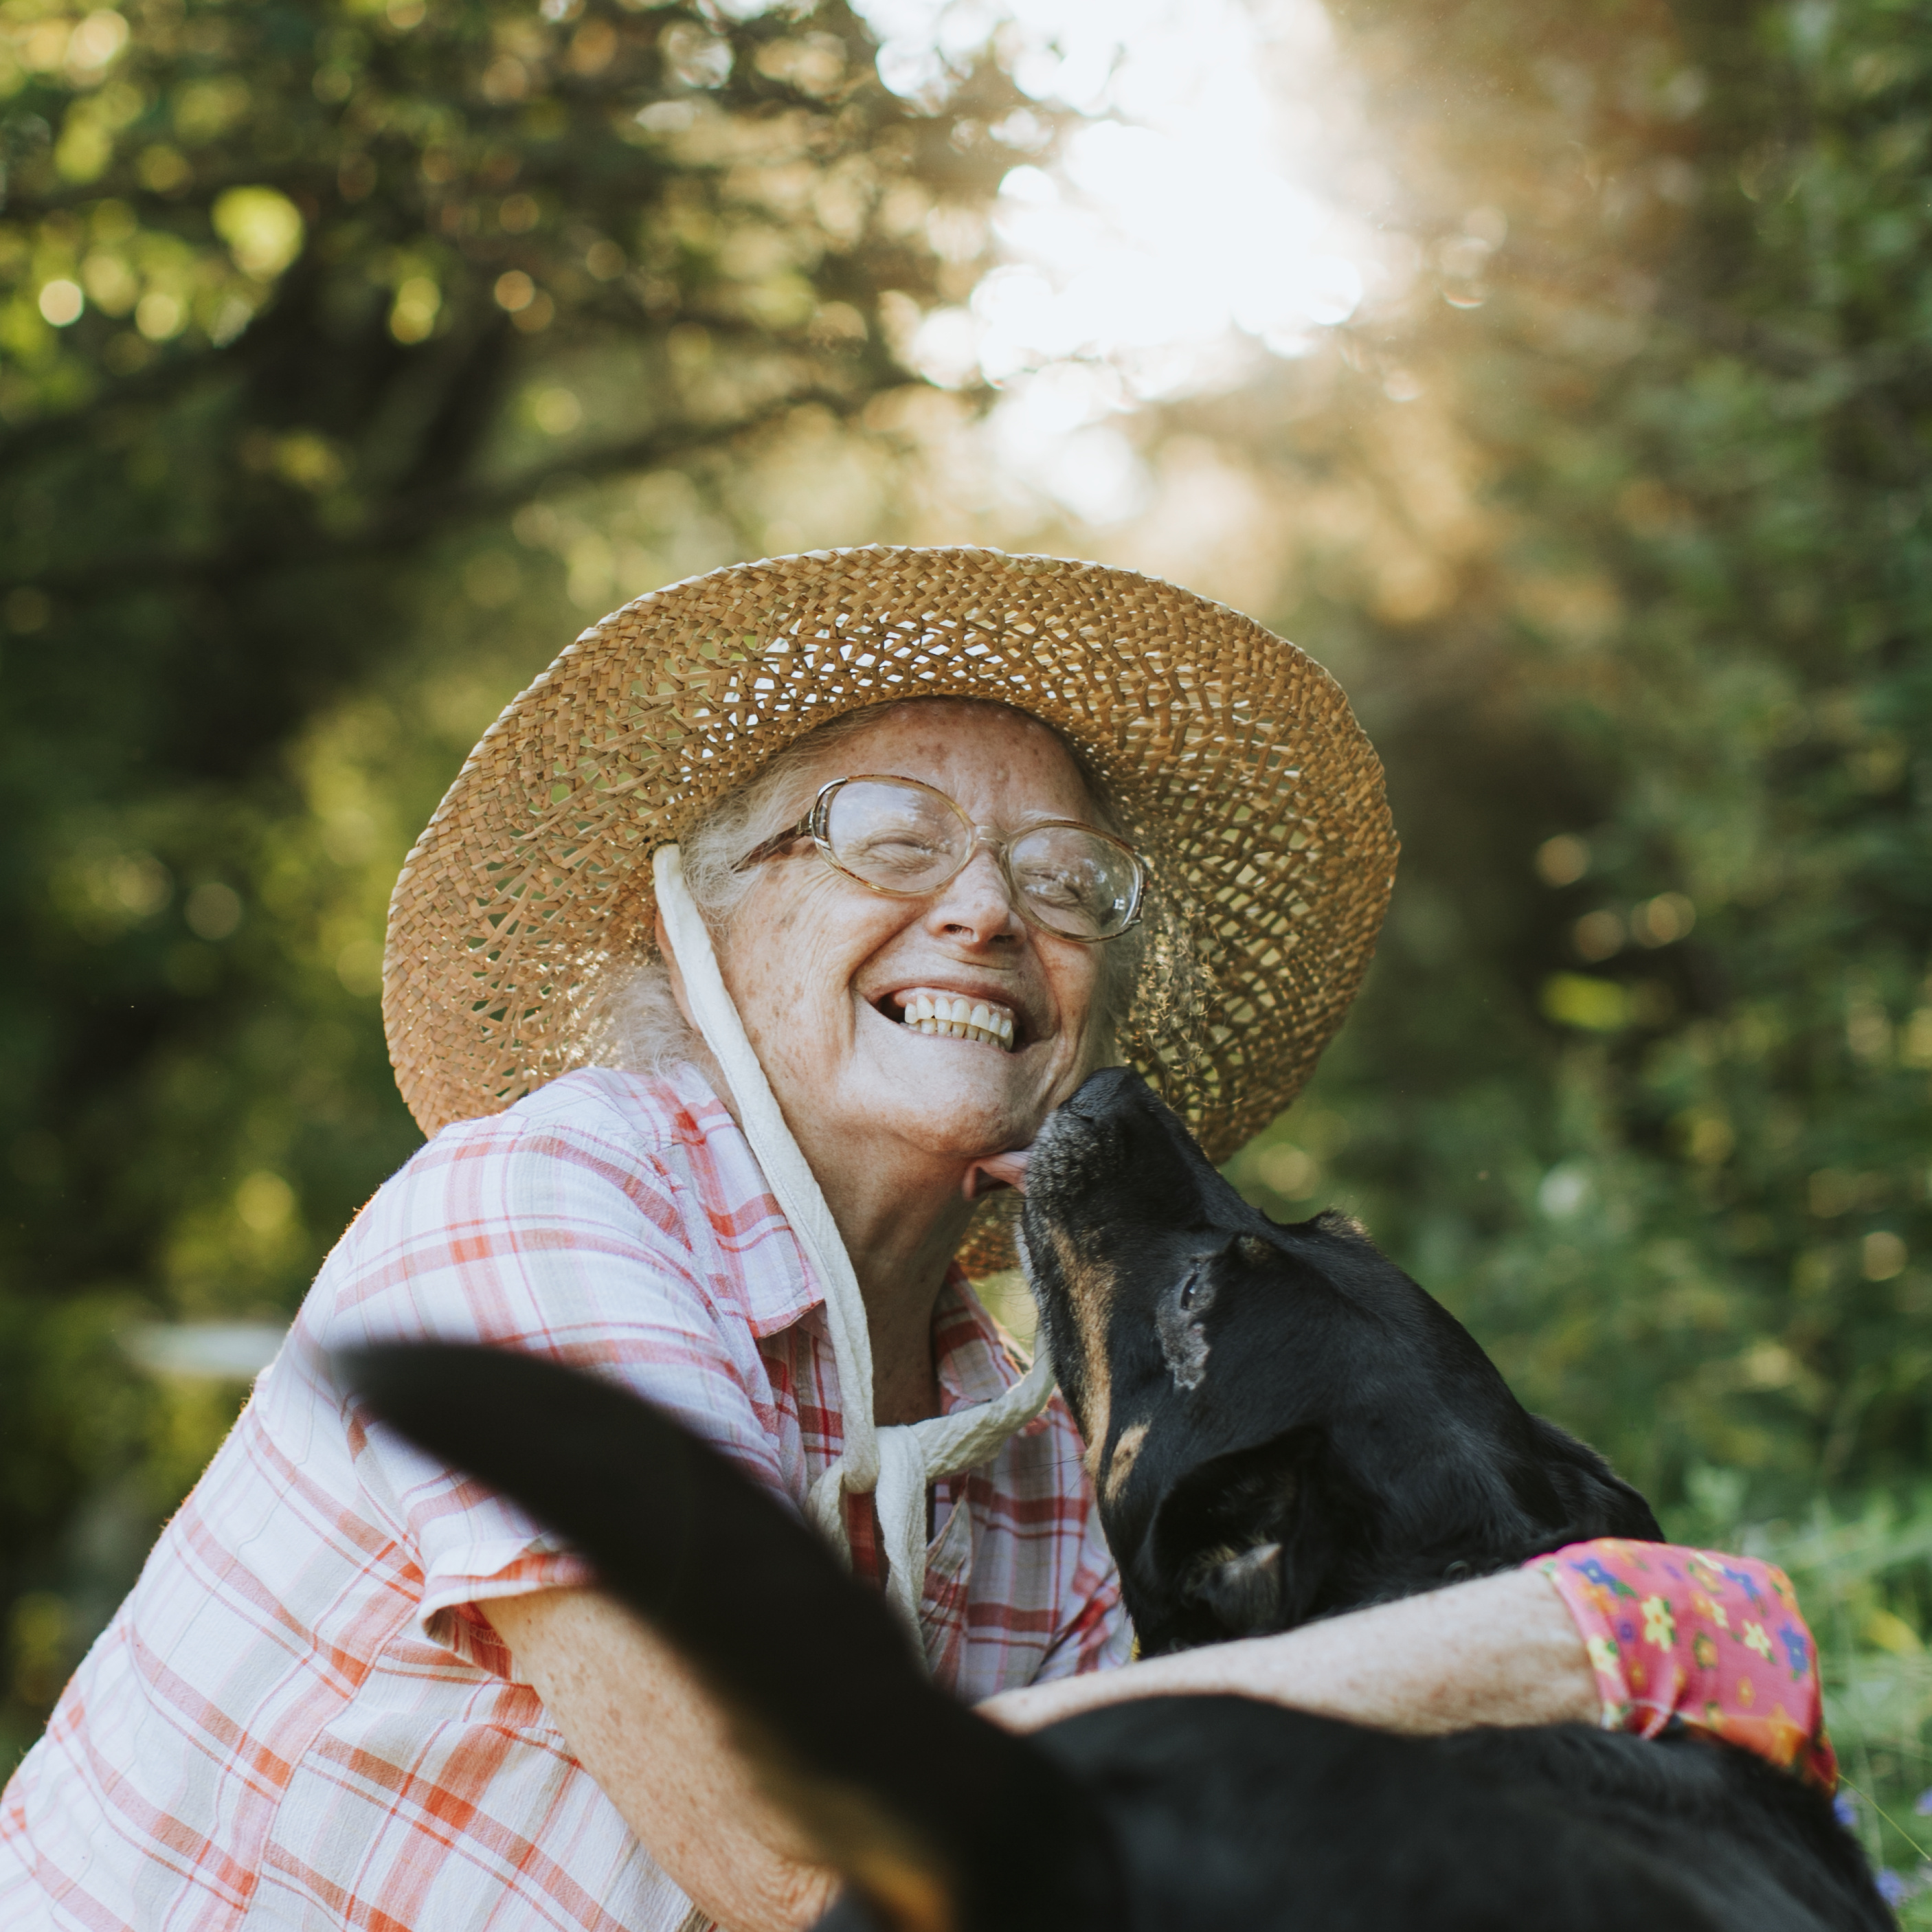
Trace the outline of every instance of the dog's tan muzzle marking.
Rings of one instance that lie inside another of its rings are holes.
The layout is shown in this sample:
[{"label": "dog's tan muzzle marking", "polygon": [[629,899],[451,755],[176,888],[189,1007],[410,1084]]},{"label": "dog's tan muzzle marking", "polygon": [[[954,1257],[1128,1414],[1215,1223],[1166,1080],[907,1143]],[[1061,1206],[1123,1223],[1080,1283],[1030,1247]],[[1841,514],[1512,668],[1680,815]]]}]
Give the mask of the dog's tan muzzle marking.
[{"label": "dog's tan muzzle marking", "polygon": [[1081,1256],[1064,1232],[1056,1228],[1052,1237],[1056,1263],[1072,1316],[1082,1358],[1078,1367],[1082,1413],[1078,1418],[1086,1444],[1084,1460],[1090,1477],[1097,1481],[1111,1417],[1111,1377],[1107,1338],[1116,1284],[1112,1268]]},{"label": "dog's tan muzzle marking", "polygon": [[1116,1503],[1131,1475],[1148,1432],[1149,1424],[1144,1421],[1131,1425],[1122,1431],[1108,1457],[1102,1483],[1102,1492],[1105,1501],[1111,1506]]}]

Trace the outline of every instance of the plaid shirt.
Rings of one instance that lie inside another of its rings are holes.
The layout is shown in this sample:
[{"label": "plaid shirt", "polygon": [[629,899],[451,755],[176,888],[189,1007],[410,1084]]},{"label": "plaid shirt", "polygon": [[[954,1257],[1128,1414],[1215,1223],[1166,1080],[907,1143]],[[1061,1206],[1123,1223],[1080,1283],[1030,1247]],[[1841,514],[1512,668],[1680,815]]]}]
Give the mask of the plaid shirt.
[{"label": "plaid shirt", "polygon": [[[286,1345],[0,1800],[0,1922],[11,1932],[200,1932],[231,1926],[400,1932],[518,1932],[541,1927],[670,1932],[689,1906],[569,1751],[478,1605],[586,1578],[583,1565],[508,1504],[426,1458],[346,1403],[326,1376],[325,1350],[402,1334],[480,1340],[590,1365],[649,1396],[796,1505],[842,1447],[837,1381],[820,1296],[736,1125],[696,1074],[656,1081],[596,1069],[563,1077],[502,1114],[444,1131],[374,1198],[328,1261]],[[984,1468],[939,1484],[921,1619],[935,1678],[964,1698],[1124,1660],[1131,1638],[1083,1472],[1076,1427],[1058,1400]],[[989,1398],[1016,1376],[996,1327],[956,1274],[934,1319],[940,1382],[946,1408]]]}]

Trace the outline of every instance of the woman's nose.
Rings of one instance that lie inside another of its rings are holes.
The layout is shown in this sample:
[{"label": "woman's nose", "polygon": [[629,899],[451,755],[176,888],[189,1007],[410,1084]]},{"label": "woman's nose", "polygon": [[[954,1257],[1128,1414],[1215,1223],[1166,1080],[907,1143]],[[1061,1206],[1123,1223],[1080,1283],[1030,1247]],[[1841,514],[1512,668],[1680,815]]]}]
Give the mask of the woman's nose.
[{"label": "woman's nose", "polygon": [[936,934],[950,934],[980,946],[1020,934],[1022,922],[1010,899],[1004,874],[992,853],[982,844],[958,874],[936,895],[927,915],[928,929]]}]

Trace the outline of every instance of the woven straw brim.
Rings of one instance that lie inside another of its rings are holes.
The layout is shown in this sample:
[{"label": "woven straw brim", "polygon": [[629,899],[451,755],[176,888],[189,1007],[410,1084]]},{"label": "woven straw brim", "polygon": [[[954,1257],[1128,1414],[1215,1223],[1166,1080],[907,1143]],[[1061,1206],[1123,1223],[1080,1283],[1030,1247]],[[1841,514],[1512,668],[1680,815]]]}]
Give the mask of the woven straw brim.
[{"label": "woven straw brim", "polygon": [[652,854],[800,734],[855,709],[919,696],[992,699],[1031,714],[1060,730],[1105,779],[1151,868],[1154,935],[1123,1049],[1188,1119],[1214,1158],[1223,1158],[1292,1100],[1340,1024],[1370,962],[1397,854],[1377,758],[1335,682],[1306,655],[1240,614],[1166,583],[1116,568],[973,548],[863,548],[734,566],[638,598],[585,632],[501,716],[475,750],[405,864],[392,898],[384,972],[384,1016],[398,1084],[424,1132],[499,1110],[559,1074],[598,1058],[600,992],[652,949]]}]

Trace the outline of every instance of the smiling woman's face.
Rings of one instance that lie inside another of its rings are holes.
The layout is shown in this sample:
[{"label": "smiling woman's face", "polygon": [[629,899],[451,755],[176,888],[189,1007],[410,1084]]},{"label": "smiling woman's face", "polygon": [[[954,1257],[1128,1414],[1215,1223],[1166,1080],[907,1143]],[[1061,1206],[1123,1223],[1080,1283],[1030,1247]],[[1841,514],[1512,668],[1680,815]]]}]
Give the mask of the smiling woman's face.
[{"label": "smiling woman's face", "polygon": [[[998,862],[983,848],[951,883],[928,898],[886,898],[833,869],[807,841],[766,862],[725,937],[720,964],[740,1015],[794,1131],[808,1151],[890,1138],[932,1158],[966,1161],[1029,1142],[1046,1114],[1102,1062],[1101,947],[1058,939],[1026,925],[1011,905]],[[906,704],[827,751],[828,768],[812,773],[803,797],[838,776],[874,772],[915,778],[948,795],[975,824],[1006,837],[1042,818],[1100,822],[1076,768],[1052,733],[1019,713],[994,705],[928,700]],[[965,1001],[969,1031],[946,1033],[944,1019],[941,1001]]]}]

